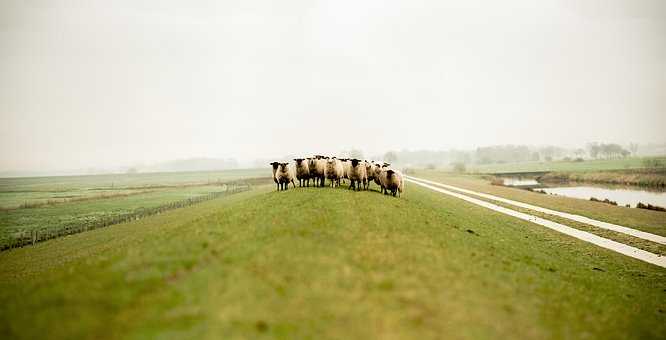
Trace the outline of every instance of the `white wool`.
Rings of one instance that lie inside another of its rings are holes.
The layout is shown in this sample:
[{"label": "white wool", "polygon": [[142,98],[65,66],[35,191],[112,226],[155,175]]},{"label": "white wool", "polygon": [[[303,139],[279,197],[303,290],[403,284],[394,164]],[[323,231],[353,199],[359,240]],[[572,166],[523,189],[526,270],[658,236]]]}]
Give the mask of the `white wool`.
[{"label": "white wool", "polygon": [[310,173],[307,159],[302,159],[299,164],[299,161],[295,159],[294,165],[295,171],[295,177],[300,180],[303,179],[307,179],[310,177]]}]

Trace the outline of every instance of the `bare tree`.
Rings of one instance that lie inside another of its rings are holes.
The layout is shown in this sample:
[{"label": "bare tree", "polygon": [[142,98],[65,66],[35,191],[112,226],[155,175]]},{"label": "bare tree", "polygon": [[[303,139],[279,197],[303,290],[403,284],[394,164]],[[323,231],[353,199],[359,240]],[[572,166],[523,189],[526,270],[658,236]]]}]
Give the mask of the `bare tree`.
[{"label": "bare tree", "polygon": [[389,163],[394,163],[398,159],[395,151],[389,151],[384,154],[384,161],[388,162]]}]

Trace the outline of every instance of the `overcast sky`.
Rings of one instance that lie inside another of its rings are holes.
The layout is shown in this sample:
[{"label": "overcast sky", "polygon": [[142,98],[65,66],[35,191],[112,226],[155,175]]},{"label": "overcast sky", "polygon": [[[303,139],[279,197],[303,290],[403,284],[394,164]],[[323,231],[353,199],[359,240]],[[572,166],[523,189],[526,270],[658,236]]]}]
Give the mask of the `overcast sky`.
[{"label": "overcast sky", "polygon": [[527,1],[233,1],[53,1],[1,0],[0,5],[0,170],[39,170],[113,166],[191,157],[235,157],[241,160],[299,153],[325,153],[356,147],[371,155],[389,149],[433,149],[466,148],[495,144],[548,144],[577,145],[592,141],[637,142],[666,142],[666,0]]}]

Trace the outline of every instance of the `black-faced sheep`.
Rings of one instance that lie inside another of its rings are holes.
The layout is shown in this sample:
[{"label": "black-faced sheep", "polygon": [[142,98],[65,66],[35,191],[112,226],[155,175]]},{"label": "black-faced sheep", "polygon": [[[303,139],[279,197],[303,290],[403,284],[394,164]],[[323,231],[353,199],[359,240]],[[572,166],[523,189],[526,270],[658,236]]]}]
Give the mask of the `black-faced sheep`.
[{"label": "black-faced sheep", "polygon": [[404,189],[404,182],[402,174],[398,171],[391,169],[387,166],[383,167],[380,176],[380,181],[382,184],[382,192],[385,194],[390,194],[394,196],[397,194],[400,196]]},{"label": "black-faced sheep", "polygon": [[334,157],[325,159],[326,164],[325,171],[325,177],[331,181],[331,187],[335,187],[340,185],[340,180],[343,174],[343,167],[341,162]]},{"label": "black-faced sheep", "polygon": [[268,164],[272,166],[272,176],[274,181],[277,185],[277,189],[279,190],[279,185],[278,181],[276,177],[276,172],[278,168],[279,164],[278,162],[272,162]]},{"label": "black-faced sheep", "polygon": [[303,187],[307,185],[309,188],[309,181],[310,177],[309,164],[305,161],[307,160],[300,158],[294,159],[295,163],[295,169],[296,169],[295,173],[296,177],[299,181],[299,186]]},{"label": "black-faced sheep", "polygon": [[290,168],[288,163],[279,163],[279,165],[275,175],[278,183],[278,190],[287,190],[290,182],[295,187],[294,177],[295,177],[293,172]]},{"label": "black-faced sheep", "polygon": [[350,188],[352,189],[361,190],[361,185],[365,189],[367,186],[367,176],[365,164],[361,160],[357,159],[350,159],[350,166],[349,170]]}]

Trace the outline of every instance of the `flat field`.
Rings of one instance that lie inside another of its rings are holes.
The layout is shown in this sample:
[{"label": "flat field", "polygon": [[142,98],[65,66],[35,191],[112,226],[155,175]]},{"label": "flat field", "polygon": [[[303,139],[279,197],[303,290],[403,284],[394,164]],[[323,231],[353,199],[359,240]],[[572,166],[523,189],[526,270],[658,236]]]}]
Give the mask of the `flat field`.
[{"label": "flat field", "polygon": [[270,176],[270,169],[253,169],[249,170],[234,170],[215,172],[165,173],[109,175],[24,178],[10,178],[0,179],[0,246],[7,244],[17,235],[34,230],[51,231],[87,223],[91,224],[102,220],[129,214],[175,202],[197,197],[226,190],[224,183],[235,180]]}]

